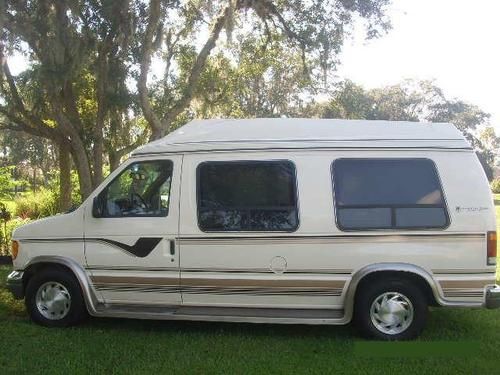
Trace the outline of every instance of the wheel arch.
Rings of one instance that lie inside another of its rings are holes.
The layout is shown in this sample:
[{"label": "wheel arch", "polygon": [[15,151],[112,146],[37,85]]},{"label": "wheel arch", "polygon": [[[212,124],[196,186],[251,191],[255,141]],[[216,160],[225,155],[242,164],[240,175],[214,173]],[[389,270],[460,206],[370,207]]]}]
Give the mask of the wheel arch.
[{"label": "wheel arch", "polygon": [[59,268],[71,273],[76,279],[81,289],[87,310],[91,315],[95,314],[98,301],[87,274],[80,264],[70,258],[59,256],[38,256],[29,261],[24,270],[23,283],[24,290],[25,290],[30,277],[32,277],[35,273],[48,268]]},{"label": "wheel arch", "polygon": [[412,280],[420,284],[430,304],[437,306],[446,304],[440,296],[440,290],[438,284],[433,278],[431,274],[421,267],[412,264],[402,263],[378,263],[363,267],[354,273],[348,285],[345,300],[345,310],[344,319],[346,323],[352,320],[357,292],[359,291],[359,287],[363,287],[363,284],[383,276],[393,276]]}]

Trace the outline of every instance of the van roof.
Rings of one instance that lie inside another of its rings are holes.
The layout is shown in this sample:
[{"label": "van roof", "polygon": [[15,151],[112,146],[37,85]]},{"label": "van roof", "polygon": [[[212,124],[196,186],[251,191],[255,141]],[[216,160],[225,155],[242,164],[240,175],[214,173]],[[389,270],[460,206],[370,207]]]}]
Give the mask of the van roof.
[{"label": "van roof", "polygon": [[458,129],[450,123],[432,123],[397,121],[349,120],[331,119],[269,118],[257,118],[255,119],[226,119],[194,120],[174,131],[163,138],[147,144],[134,151],[132,155],[157,154],[161,153],[231,150],[318,148],[432,148],[455,149],[472,149]]}]

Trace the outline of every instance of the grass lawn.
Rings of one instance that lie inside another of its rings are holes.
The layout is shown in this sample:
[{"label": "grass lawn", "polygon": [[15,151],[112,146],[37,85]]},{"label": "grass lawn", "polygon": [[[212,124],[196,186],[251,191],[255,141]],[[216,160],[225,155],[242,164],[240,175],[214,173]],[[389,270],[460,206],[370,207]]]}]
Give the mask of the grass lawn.
[{"label": "grass lawn", "polygon": [[[34,325],[27,319],[22,302],[13,300],[4,287],[6,276],[10,269],[2,265],[0,269],[0,374],[47,373],[63,374],[88,373],[124,374],[131,373],[178,373],[199,374],[222,373],[226,374],[301,373],[387,374],[392,373],[415,374],[465,374],[500,373],[500,310],[444,309],[432,309],[426,329],[418,341],[411,343],[368,343],[358,337],[353,327],[263,325],[154,321],[138,321],[121,319],[92,319],[80,326],[68,329],[48,329]],[[497,213],[500,218],[500,195],[496,195]],[[364,348],[365,344],[377,346]]]}]

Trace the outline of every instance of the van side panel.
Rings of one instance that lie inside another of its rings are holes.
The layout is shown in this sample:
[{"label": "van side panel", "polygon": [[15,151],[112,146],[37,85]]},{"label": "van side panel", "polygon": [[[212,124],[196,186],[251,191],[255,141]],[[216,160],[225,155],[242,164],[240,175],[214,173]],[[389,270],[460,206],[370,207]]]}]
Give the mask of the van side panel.
[{"label": "van side panel", "polygon": [[[365,266],[378,263],[404,263],[416,265],[433,274],[442,297],[450,300],[481,301],[483,285],[494,284],[494,267],[486,266],[486,250],[485,233],[496,228],[492,200],[484,174],[474,154],[468,151],[394,150],[364,150],[318,151],[311,150],[287,152],[279,151],[257,152],[198,153],[185,155],[180,222],[181,284],[183,303],[188,305],[319,308],[342,308],[345,295],[351,276]],[[386,230],[342,231],[336,226],[331,171],[331,164],[336,158],[429,158],[435,162],[441,180],[451,223],[447,229],[416,230]],[[196,168],[199,163],[214,160],[290,160],[296,165],[300,213],[298,230],[292,233],[268,232],[202,232],[197,225],[196,196]],[[287,263],[284,270],[277,270],[273,262]]]}]

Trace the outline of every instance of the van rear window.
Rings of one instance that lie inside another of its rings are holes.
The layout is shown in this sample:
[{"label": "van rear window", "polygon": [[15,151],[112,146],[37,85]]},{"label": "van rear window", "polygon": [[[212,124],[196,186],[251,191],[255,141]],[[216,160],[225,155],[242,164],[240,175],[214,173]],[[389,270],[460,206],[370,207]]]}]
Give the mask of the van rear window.
[{"label": "van rear window", "polygon": [[235,162],[209,162],[203,163],[198,167],[197,184],[198,214],[199,227],[204,231],[294,231],[298,225],[298,217],[295,167],[290,161],[237,161]]},{"label": "van rear window", "polygon": [[343,230],[393,229],[414,229],[443,228],[448,225],[449,220],[441,186],[434,163],[428,159],[354,159],[337,159],[332,166],[332,170],[335,196],[336,218],[339,228]]}]

